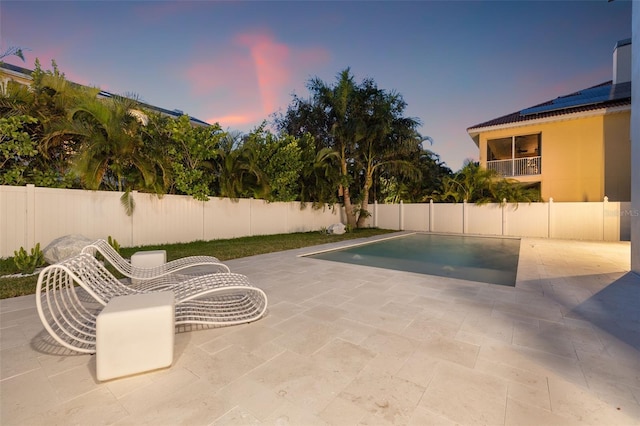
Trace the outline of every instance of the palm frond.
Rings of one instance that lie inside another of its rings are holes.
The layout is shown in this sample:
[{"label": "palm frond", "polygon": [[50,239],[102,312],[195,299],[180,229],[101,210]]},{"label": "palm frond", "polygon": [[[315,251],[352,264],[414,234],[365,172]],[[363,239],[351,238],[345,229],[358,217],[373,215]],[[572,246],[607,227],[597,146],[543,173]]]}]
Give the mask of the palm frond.
[{"label": "palm frond", "polygon": [[135,201],[129,188],[122,195],[120,198],[121,205],[124,207],[126,215],[131,217],[135,209]]}]

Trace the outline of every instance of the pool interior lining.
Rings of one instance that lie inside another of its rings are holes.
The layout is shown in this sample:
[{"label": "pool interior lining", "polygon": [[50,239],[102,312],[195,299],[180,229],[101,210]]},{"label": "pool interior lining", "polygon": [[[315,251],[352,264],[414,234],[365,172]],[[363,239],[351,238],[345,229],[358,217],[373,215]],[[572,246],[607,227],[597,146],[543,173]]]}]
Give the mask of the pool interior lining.
[{"label": "pool interior lining", "polygon": [[520,238],[511,238],[421,233],[414,233],[333,250],[305,255],[311,258],[425,274],[507,286],[515,286],[520,246]]}]

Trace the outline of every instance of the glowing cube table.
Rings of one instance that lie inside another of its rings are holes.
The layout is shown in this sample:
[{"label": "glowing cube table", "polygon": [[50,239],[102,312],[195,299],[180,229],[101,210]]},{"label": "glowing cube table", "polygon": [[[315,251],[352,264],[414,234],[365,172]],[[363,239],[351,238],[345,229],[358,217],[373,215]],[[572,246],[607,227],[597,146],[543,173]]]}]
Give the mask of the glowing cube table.
[{"label": "glowing cube table", "polygon": [[[139,251],[134,253],[131,257],[131,265],[135,268],[151,268],[155,267],[160,266],[166,262],[166,250],[151,250],[149,251]],[[136,284],[140,282],[140,280],[132,279],[132,284]]]},{"label": "glowing cube table", "polygon": [[134,253],[131,257],[131,262],[132,266],[142,268],[149,268],[159,266],[166,263],[166,250],[151,250],[149,251],[139,251]]},{"label": "glowing cube table", "polygon": [[97,317],[96,328],[96,368],[98,380],[102,381],[167,367],[172,364],[175,332],[175,305],[173,292],[169,291],[156,292],[114,297]]}]

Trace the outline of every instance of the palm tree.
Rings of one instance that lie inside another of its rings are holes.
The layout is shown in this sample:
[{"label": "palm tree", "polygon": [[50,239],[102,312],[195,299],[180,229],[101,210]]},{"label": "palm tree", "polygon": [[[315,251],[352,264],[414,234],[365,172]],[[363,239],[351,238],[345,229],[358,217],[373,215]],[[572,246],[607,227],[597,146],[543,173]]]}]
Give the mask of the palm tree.
[{"label": "palm tree", "polygon": [[243,143],[241,134],[226,134],[222,141],[215,160],[215,170],[219,193],[218,195],[236,200],[240,198],[250,197],[263,198],[269,191],[267,178],[259,167],[258,152],[253,144]]},{"label": "palm tree", "polygon": [[340,159],[339,153],[330,148],[322,148],[320,151],[311,153],[309,150],[302,150],[306,154],[310,154],[303,168],[301,175],[300,201],[304,203],[311,202],[318,207],[328,204],[333,204],[338,202],[338,195],[335,189],[339,186],[342,179],[338,167]]},{"label": "palm tree", "polygon": [[443,192],[441,198],[442,201],[450,201],[459,202],[466,201],[481,204],[493,201],[495,198],[494,194],[495,184],[498,178],[497,171],[486,169],[480,167],[479,163],[467,160],[464,164],[462,169],[450,177],[445,178],[443,182]]},{"label": "palm tree", "polygon": [[420,147],[415,153],[411,155],[415,167],[419,173],[417,179],[410,176],[400,176],[384,171],[378,175],[380,191],[376,195],[386,202],[397,202],[401,200],[405,202],[416,202],[418,203],[427,202],[431,199],[437,199],[442,189],[442,183],[444,179],[452,174],[451,170],[440,160],[438,155],[431,151]]},{"label": "palm tree", "polygon": [[328,111],[328,129],[332,140],[329,144],[338,156],[341,180],[337,192],[342,195],[343,202],[347,218],[347,224],[353,228],[357,225],[356,212],[352,204],[350,164],[355,147],[362,135],[363,126],[351,116],[355,106],[353,102],[357,92],[357,86],[349,67],[338,74],[337,82],[334,87],[327,86],[324,82],[317,78],[311,80],[309,87],[316,99],[317,106]]},{"label": "palm tree", "polygon": [[145,151],[140,129],[141,123],[131,111],[139,109],[138,103],[132,99],[116,96],[106,99],[101,99],[85,94],[75,107],[69,111],[68,118],[73,132],[82,137],[81,145],[74,159],[75,169],[85,186],[90,189],[97,189],[101,187],[123,191],[127,194],[135,189],[158,193],[164,193],[166,182],[156,179],[156,166],[161,159],[151,157]]},{"label": "palm tree", "polygon": [[10,46],[12,47],[7,48],[4,52],[0,53],[0,63],[2,63],[2,59],[9,56],[15,56],[25,61],[24,56],[23,48],[18,47],[14,46]]},{"label": "palm tree", "polygon": [[443,190],[440,200],[458,202],[465,201],[479,204],[483,204],[493,202],[501,203],[505,201],[510,202],[530,202],[539,200],[536,190],[526,188],[519,181],[502,178],[495,170],[491,170],[481,167],[478,162],[466,161],[462,169],[453,175],[445,178],[443,182]]},{"label": "palm tree", "polygon": [[383,169],[391,173],[397,178],[407,177],[411,180],[419,179],[420,171],[412,160],[419,150],[424,138],[417,132],[416,127],[420,124],[417,119],[400,116],[406,105],[400,95],[396,93],[385,93],[367,81],[367,98],[371,104],[363,120],[365,136],[358,145],[358,154],[356,161],[363,172],[364,180],[362,186],[360,211],[357,222],[357,227],[363,227],[368,214],[369,197],[375,172]]},{"label": "palm tree", "polygon": [[344,205],[348,225],[352,227],[362,226],[368,214],[367,206],[375,172],[383,167],[395,173],[411,174],[415,169],[407,156],[422,140],[416,129],[419,123],[416,119],[402,117],[406,104],[398,93],[381,91],[371,79],[365,79],[360,85],[356,84],[349,68],[338,73],[336,82],[332,87],[317,78],[311,79],[308,85],[312,97],[307,101],[296,97],[284,116],[276,121],[280,131],[298,137],[310,133],[316,142],[316,153],[327,147],[337,159],[336,164],[340,178],[337,182],[337,191]]}]

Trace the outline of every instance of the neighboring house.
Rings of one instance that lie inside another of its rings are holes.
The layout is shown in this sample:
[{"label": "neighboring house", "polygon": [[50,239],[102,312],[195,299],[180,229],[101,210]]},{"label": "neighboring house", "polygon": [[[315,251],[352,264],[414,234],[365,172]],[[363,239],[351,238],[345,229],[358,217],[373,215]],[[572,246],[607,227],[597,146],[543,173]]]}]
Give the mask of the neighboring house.
[{"label": "neighboring house", "polygon": [[617,43],[613,55],[613,80],[560,97],[553,100],[472,126],[466,130],[479,148],[479,159],[481,166],[498,171],[503,176],[515,179],[530,186],[539,188],[542,199],[548,201],[551,197],[555,201],[602,201],[606,195],[610,201],[629,201],[631,192],[631,151],[630,128],[631,106],[631,38]]},{"label": "neighboring house", "polygon": [[[31,75],[33,71],[25,68],[5,63],[0,63],[0,84],[5,84],[11,80],[21,84],[30,85],[32,80]],[[180,110],[170,110],[148,104],[143,102],[138,102],[143,108],[163,114],[174,118],[178,118],[185,114]],[[189,117],[193,126],[208,126],[211,124],[193,117]],[[100,91],[97,97],[109,98],[115,95],[105,91]]]}]

